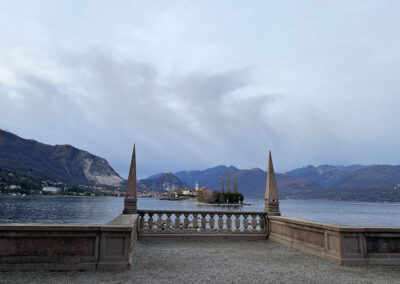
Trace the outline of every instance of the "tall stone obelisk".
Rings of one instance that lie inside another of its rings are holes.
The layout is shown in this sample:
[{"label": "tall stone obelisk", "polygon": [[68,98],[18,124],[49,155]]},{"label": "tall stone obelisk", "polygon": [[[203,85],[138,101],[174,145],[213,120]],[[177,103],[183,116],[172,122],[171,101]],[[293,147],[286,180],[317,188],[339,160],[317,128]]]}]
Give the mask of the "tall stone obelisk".
[{"label": "tall stone obelisk", "polygon": [[134,144],[132,157],[131,162],[128,179],[126,189],[124,203],[124,207],[123,214],[136,214],[137,212],[137,191],[136,170],[136,161],[135,148],[135,144]]},{"label": "tall stone obelisk", "polygon": [[275,176],[274,171],[271,154],[271,151],[269,151],[269,155],[268,168],[266,184],[265,199],[265,212],[266,212],[271,216],[280,216],[279,203],[278,193]]}]

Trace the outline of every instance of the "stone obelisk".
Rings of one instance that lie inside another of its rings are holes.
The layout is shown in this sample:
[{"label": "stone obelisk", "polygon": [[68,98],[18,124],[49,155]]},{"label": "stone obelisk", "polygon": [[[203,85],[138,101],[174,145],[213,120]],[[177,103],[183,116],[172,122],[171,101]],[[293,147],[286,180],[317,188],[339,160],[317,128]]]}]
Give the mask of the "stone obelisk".
[{"label": "stone obelisk", "polygon": [[134,144],[132,157],[131,162],[128,179],[126,189],[124,203],[124,207],[123,214],[136,214],[137,212],[137,191],[136,170],[136,161],[135,148],[135,144]]},{"label": "stone obelisk", "polygon": [[265,212],[266,212],[271,216],[280,216],[279,203],[278,193],[275,176],[274,171],[271,154],[271,151],[269,151],[269,155],[268,168],[266,184],[265,197]]}]

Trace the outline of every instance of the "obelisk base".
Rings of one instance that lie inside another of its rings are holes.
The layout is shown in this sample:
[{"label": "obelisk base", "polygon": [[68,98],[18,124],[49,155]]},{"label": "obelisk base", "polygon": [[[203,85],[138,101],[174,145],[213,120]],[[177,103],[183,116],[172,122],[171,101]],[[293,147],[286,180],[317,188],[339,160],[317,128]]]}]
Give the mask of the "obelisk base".
[{"label": "obelisk base", "polygon": [[265,212],[270,216],[280,216],[279,201],[265,201]]},{"label": "obelisk base", "polygon": [[124,207],[123,214],[137,214],[137,199],[135,198],[125,198],[124,201]]}]

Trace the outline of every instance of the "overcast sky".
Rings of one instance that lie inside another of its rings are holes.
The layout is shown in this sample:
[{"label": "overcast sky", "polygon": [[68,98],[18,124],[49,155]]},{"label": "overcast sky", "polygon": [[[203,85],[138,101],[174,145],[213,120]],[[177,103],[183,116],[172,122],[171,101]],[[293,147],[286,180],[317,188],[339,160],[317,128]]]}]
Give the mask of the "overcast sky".
[{"label": "overcast sky", "polygon": [[70,144],[105,158],[120,175],[126,178],[133,142],[136,141],[138,173],[140,178],[154,173],[207,168],[222,164],[231,165],[241,168],[267,167],[267,150],[272,150],[276,170],[282,172],[309,164],[400,164],[400,1],[160,1],[3,1],[0,6],[0,127],[21,136],[50,144]]}]

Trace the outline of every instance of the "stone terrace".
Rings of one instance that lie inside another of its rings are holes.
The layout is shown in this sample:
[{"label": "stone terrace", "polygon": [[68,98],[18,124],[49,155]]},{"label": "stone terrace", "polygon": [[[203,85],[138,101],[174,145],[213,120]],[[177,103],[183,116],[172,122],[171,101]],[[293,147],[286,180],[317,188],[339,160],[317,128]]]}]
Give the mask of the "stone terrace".
[{"label": "stone terrace", "polygon": [[390,266],[374,266],[352,267],[338,266],[320,258],[306,254],[300,251],[286,247],[271,241],[218,241],[150,242],[143,241],[136,244],[133,259],[133,269],[126,271],[91,271],[59,272],[38,271],[34,272],[6,272],[0,273],[0,283],[208,283],[326,283],[400,283],[400,267]]}]

